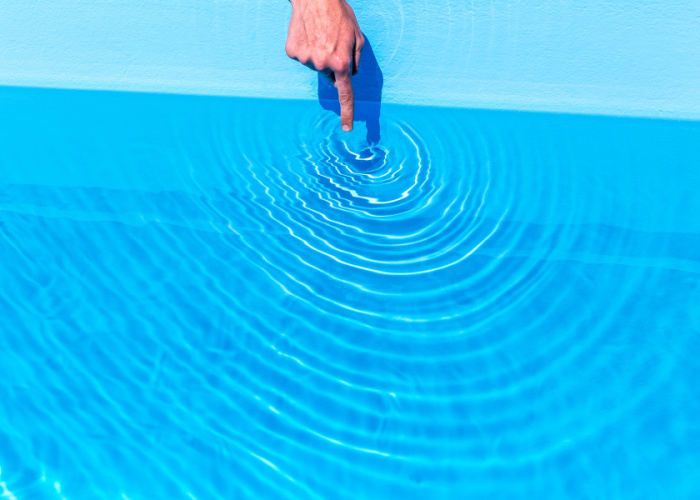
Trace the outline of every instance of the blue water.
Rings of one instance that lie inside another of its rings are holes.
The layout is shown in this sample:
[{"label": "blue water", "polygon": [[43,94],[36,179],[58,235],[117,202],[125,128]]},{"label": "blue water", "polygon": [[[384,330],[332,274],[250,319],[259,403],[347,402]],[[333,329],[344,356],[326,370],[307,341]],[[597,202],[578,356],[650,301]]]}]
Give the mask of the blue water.
[{"label": "blue water", "polygon": [[0,498],[11,499],[482,499],[700,499],[700,335],[700,123],[600,117],[382,106],[379,142],[368,144],[363,122],[350,134],[341,134],[337,116],[307,102],[0,88]]}]

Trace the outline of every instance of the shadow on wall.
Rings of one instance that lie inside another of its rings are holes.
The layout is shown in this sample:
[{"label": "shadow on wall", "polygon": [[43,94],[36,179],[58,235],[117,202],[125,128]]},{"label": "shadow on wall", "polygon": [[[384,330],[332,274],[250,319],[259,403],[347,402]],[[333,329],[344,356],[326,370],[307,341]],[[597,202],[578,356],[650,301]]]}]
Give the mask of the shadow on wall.
[{"label": "shadow on wall", "polygon": [[[352,78],[355,100],[355,121],[365,122],[367,130],[367,141],[371,144],[379,143],[380,137],[379,115],[380,117],[383,77],[369,40],[365,35],[365,44],[363,49],[358,73]],[[332,111],[339,116],[340,112],[337,89],[319,73],[318,78],[318,99],[323,109]]]}]

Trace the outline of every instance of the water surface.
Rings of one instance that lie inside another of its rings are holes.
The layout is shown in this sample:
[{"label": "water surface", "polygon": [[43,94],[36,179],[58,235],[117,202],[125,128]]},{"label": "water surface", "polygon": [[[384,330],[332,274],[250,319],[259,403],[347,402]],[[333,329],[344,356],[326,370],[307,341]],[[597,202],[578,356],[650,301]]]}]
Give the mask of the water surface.
[{"label": "water surface", "polygon": [[0,495],[12,499],[430,498],[694,498],[700,495],[697,380],[700,376],[700,123],[393,106],[382,106],[380,141],[368,143],[363,122],[350,134],[341,134],[337,117],[307,102],[0,88]]}]

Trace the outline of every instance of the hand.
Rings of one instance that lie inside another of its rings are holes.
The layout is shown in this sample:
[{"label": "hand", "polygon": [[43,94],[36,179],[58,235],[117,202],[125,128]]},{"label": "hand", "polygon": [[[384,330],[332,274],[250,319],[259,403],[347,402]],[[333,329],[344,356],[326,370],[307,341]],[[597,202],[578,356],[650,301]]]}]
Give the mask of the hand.
[{"label": "hand", "polygon": [[340,105],[342,129],[347,132],[352,130],[354,115],[354,97],[351,76],[355,74],[359,68],[360,56],[364,43],[364,38],[352,9],[345,0],[291,0],[293,10],[290,23],[286,45],[286,52],[288,56],[315,70],[319,71],[337,87]]}]

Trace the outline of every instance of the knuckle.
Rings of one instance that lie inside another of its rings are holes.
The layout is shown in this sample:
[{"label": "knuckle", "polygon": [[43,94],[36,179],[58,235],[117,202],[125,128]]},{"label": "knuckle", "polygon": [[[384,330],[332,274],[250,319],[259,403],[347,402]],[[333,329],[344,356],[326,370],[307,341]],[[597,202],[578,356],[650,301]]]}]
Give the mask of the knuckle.
[{"label": "knuckle", "polygon": [[306,53],[297,53],[296,57],[300,63],[304,65],[308,65],[311,61],[311,60],[310,56]]},{"label": "knuckle", "polygon": [[345,71],[350,67],[351,61],[350,57],[346,55],[335,54],[332,58],[331,61],[332,66],[335,71]]},{"label": "knuckle", "polygon": [[296,51],[294,46],[292,42],[288,41],[287,41],[285,45],[285,49],[286,55],[290,58],[295,58],[296,56]]},{"label": "knuckle", "polygon": [[318,71],[325,71],[329,69],[330,69],[330,65],[328,59],[324,57],[325,58],[320,58],[313,63]]}]

